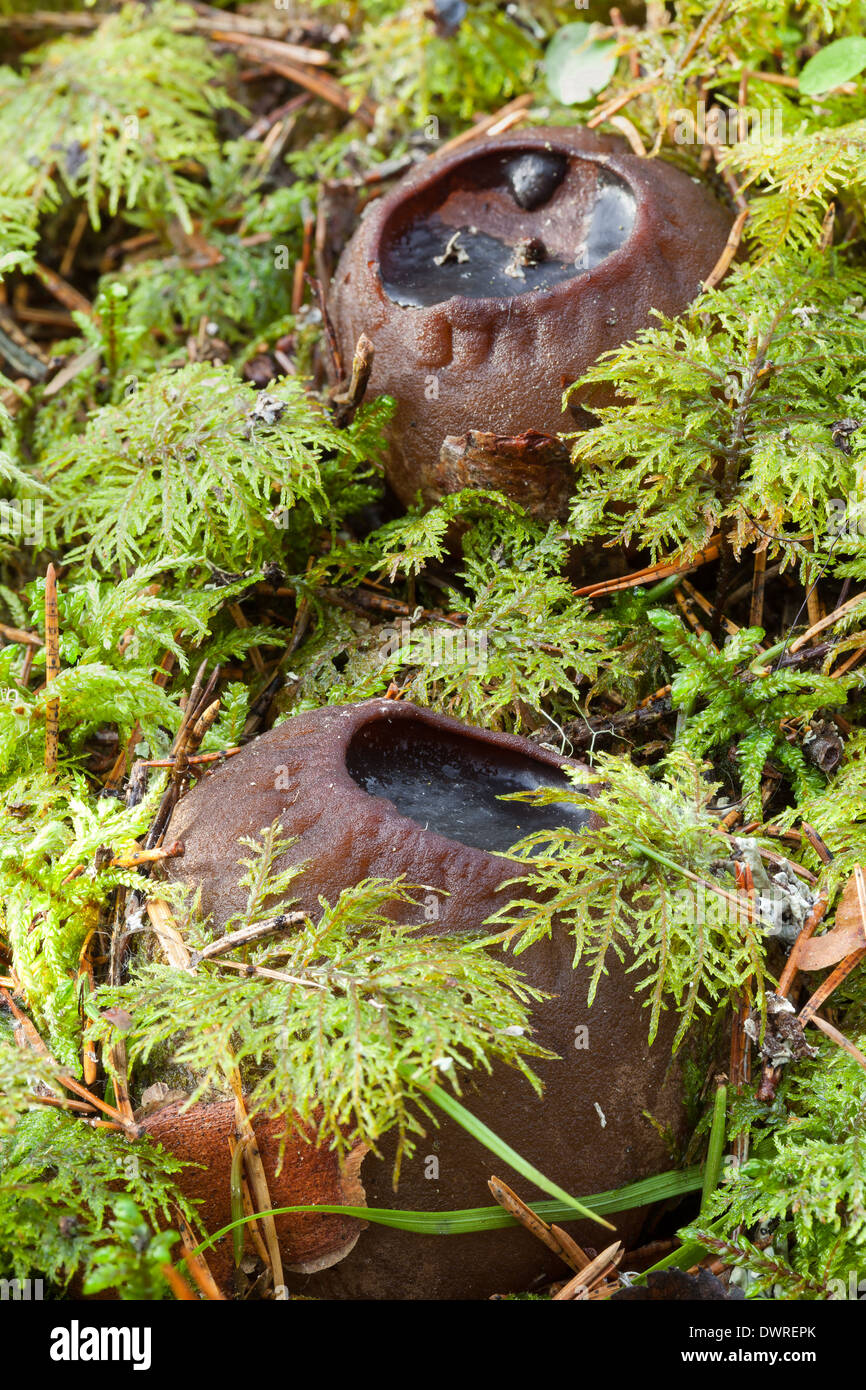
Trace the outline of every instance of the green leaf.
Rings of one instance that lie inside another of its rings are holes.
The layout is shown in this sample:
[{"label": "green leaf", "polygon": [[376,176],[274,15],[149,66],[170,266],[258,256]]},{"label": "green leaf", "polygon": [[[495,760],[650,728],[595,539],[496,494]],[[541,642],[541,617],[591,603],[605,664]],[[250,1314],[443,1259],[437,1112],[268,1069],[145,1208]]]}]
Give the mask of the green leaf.
[{"label": "green leaf", "polygon": [[829,44],[808,61],[800,74],[799,87],[801,93],[812,96],[821,95],[854,78],[866,68],[866,39],[859,37],[847,37]]},{"label": "green leaf", "polygon": [[711,1196],[718,1186],[722,1172],[725,1137],[725,1128],[727,1100],[727,1086],[719,1085],[716,1090],[707,1156],[705,1164],[701,1203],[701,1211],[706,1210]]},{"label": "green leaf", "polygon": [[[271,1216],[309,1212],[347,1216],[416,1234],[433,1235],[460,1235],[513,1227],[519,1223],[500,1206],[434,1212],[349,1206],[315,1204],[271,1209]],[[586,1207],[597,1213],[610,1213],[627,1210],[697,1191],[701,1186],[701,1169],[694,1167],[681,1171],[674,1170],[622,1187],[587,1196],[582,1200]],[[561,1223],[582,1219],[570,1202],[542,1201],[528,1204],[531,1210],[545,1221]],[[193,1253],[202,1254],[233,1230],[259,1218],[262,1213],[242,1217],[212,1234],[197,1246]]]},{"label": "green leaf", "polygon": [[555,35],[546,50],[545,63],[548,89],[556,99],[566,105],[574,105],[586,102],[608,85],[617,67],[617,40],[603,40],[596,37],[597,26],[579,22],[563,26]]}]

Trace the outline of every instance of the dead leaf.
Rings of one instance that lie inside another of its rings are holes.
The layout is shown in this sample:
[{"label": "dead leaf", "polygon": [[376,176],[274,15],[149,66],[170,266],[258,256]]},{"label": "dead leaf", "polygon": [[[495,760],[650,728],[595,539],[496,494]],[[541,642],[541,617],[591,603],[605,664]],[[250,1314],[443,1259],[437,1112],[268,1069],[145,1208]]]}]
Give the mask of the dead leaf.
[{"label": "dead leaf", "polygon": [[830,967],[854,952],[866,947],[866,922],[864,918],[863,904],[866,900],[866,884],[863,879],[863,869],[859,864],[846,886],[836,911],[835,924],[832,930],[819,937],[814,937],[803,944],[798,957],[798,967],[802,970],[817,970]]}]

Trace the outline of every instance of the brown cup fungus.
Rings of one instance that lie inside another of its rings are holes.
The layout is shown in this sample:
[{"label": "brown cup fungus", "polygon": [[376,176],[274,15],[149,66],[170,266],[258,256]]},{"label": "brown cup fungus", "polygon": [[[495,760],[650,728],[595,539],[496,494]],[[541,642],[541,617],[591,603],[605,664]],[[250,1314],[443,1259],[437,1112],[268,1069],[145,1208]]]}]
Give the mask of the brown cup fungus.
[{"label": "brown cup fungus", "polygon": [[[534,830],[561,824],[592,834],[596,817],[567,803],[542,807],[496,800],[508,792],[568,784],[562,767],[582,767],[517,736],[480,730],[409,704],[379,699],[300,714],[258,738],[207,777],[178,804],[168,832],[185,847],[171,870],[202,891],[202,908],[219,928],[245,901],[238,864],[245,852],[239,841],[279,819],[283,835],[297,837],[276,868],[305,861],[306,869],[294,882],[298,905],[318,918],[320,894],[333,903],[341,890],[370,877],[397,877],[428,887],[439,915],[417,908],[420,935],[476,931],[499,906],[527,890],[496,890],[526,869],[497,854]],[[463,1099],[469,1109],[554,1181],[578,1197],[645,1178],[670,1165],[663,1139],[643,1111],[676,1133],[682,1126],[679,1082],[671,1067],[672,1027],[663,1023],[652,1049],[647,1046],[647,1014],[635,996],[624,966],[612,959],[590,1010],[587,1005],[588,970],[573,968],[574,941],[564,929],[513,960],[530,984],[554,996],[533,1010],[534,1037],[561,1060],[532,1062],[545,1087],[540,1099],[517,1072],[501,1065],[462,1077]],[[319,1273],[286,1275],[289,1287],[315,1296],[361,1298],[482,1298],[564,1273],[558,1258],[520,1227],[456,1237],[417,1235],[370,1224],[346,1258]],[[440,1211],[492,1205],[487,1180],[495,1172],[531,1202],[541,1196],[444,1116],[438,1129],[431,1124],[411,1159],[404,1160],[397,1194],[391,1187],[395,1140],[387,1135],[381,1161],[368,1154],[360,1171],[369,1206]],[[631,1211],[612,1218],[627,1247],[638,1238],[646,1213]],[[577,1240],[597,1246],[610,1234],[591,1222],[567,1227]],[[394,915],[406,920],[408,910],[395,904]]]},{"label": "brown cup fungus", "polygon": [[[230,1141],[235,1138],[235,1107],[232,1101],[196,1104],[185,1110],[182,1102],[166,1105],[140,1120],[142,1133],[149,1140],[158,1142],[188,1165],[176,1179],[210,1235],[232,1223],[231,1181],[232,1152]],[[364,1206],[364,1191],[357,1175],[366,1149],[357,1145],[341,1166],[332,1151],[315,1146],[314,1137],[300,1123],[288,1141],[284,1143],[286,1125],[279,1119],[258,1117],[253,1127],[273,1209],[306,1205]],[[274,1217],[284,1272],[309,1275],[344,1259],[356,1244],[363,1228],[357,1220],[333,1214],[295,1213]],[[230,1295],[235,1289],[235,1268],[232,1236],[221,1237],[204,1255],[209,1269],[220,1290]]]},{"label": "brown cup fungus", "polygon": [[[344,363],[349,363],[361,333],[372,340],[375,355],[368,390],[394,396],[398,407],[387,432],[386,477],[400,500],[408,506],[420,491],[427,504],[465,486],[497,487],[541,517],[565,516],[570,485],[567,448],[551,438],[584,426],[588,418],[576,403],[563,413],[562,392],[600,356],[651,323],[651,309],[675,316],[695,297],[725,246],[732,220],[707,189],[673,165],[624,152],[622,144],[579,128],[522,130],[476,141],[426,161],[369,208],[340,259],[331,288],[330,309]],[[611,398],[595,395],[591,404],[607,404]]]}]

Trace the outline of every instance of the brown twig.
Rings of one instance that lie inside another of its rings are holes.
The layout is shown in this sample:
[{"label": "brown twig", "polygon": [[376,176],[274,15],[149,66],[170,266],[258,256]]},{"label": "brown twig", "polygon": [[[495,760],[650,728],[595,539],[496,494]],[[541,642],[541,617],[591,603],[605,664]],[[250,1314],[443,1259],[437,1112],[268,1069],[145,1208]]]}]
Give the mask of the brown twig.
[{"label": "brown twig", "polygon": [[461,132],[445,143],[436,153],[437,159],[448,153],[481,136],[493,133],[495,127],[502,128],[502,122],[511,120],[512,116],[522,117],[532,104],[534,98],[532,93],[525,93],[511,101],[497,111],[484,117],[471,127]]},{"label": "brown twig", "polygon": [[695,612],[691,596],[686,594],[682,586],[678,586],[674,593],[674,598],[679,608],[689,625],[698,636],[703,636],[706,631]]},{"label": "brown twig", "polygon": [[181,855],[184,851],[181,842],[176,842],[167,848],[159,848],[148,850],[138,849],[117,855],[112,858],[109,866],[126,868],[137,867]]},{"label": "brown twig", "polygon": [[[712,617],[714,613],[714,605],[687,580],[684,578],[679,588],[703,611],[706,616]],[[730,636],[734,636],[740,631],[739,627],[725,616],[723,622],[724,629]]]},{"label": "brown twig", "polygon": [[[746,1024],[751,1012],[750,996],[752,981],[750,977],[741,993],[734,996],[734,1008],[731,1033],[729,1068],[730,1084],[739,1095],[751,1080],[751,1055],[746,1032]],[[754,882],[751,868],[748,864],[738,861],[736,865],[736,878],[738,890],[744,890],[749,898],[748,917],[750,922],[755,920],[754,900]],[[747,1160],[749,1136],[747,1131],[738,1133],[733,1142],[733,1157],[738,1166]]]},{"label": "brown twig", "polygon": [[310,102],[310,94],[304,92],[290,98],[259,119],[243,133],[242,138],[251,141],[261,141],[273,127],[281,122],[287,117],[296,113]]},{"label": "brown twig", "polygon": [[48,373],[48,357],[43,348],[26,334],[13,315],[0,303],[0,354],[16,371],[21,373],[28,383],[43,381]]},{"label": "brown twig", "polygon": [[247,1178],[243,1175],[241,1185],[241,1193],[245,1217],[257,1217],[257,1219],[247,1221],[242,1229],[245,1233],[248,1232],[258,1255],[265,1267],[270,1267],[270,1258],[259,1227],[260,1218],[257,1214]]},{"label": "brown twig", "polygon": [[185,1249],[184,1259],[196,1284],[208,1301],[225,1301],[225,1296],[218,1287],[208,1266],[204,1255],[195,1253],[198,1242],[182,1212],[177,1208],[175,1214],[176,1221]]},{"label": "brown twig", "polygon": [[706,146],[714,162],[719,176],[725,184],[737,209],[739,214],[748,214],[748,205],[742,190],[737,183],[725,160],[726,149],[718,140],[718,128],[721,114],[719,106],[713,106],[707,115],[706,128]]},{"label": "brown twig", "polygon": [[304,988],[324,990],[328,987],[323,983],[312,979],[294,975],[267,967],[253,964],[226,960],[218,957],[212,962],[220,968],[233,970],[250,978],[259,977],[297,985]]},{"label": "brown twig", "polygon": [[226,934],[205,946],[202,950],[191,953],[190,966],[194,968],[202,961],[212,959],[233,950],[304,924],[307,919],[307,915],[299,910],[289,913],[281,914],[264,922],[251,924],[234,932]]},{"label": "brown twig", "polygon": [[239,1142],[245,1142],[244,1161],[259,1214],[266,1243],[275,1291],[286,1297],[281,1256],[274,1218],[271,1214],[272,1204],[265,1170],[254,1129],[246,1109],[239,1072],[235,1065],[228,1073],[228,1079],[235,1097],[235,1131]]},{"label": "brown twig", "polygon": [[794,90],[798,90],[799,82],[798,78],[776,73],[767,73],[756,70],[744,69],[742,76],[747,81],[754,79],[775,85],[784,86]]},{"label": "brown twig", "polygon": [[28,645],[35,648],[43,646],[43,640],[38,634],[28,632],[0,622],[0,636],[10,643],[16,643]]},{"label": "brown twig", "polygon": [[720,546],[719,536],[715,536],[701,551],[696,552],[690,560],[684,561],[677,557],[660,561],[628,576],[587,585],[574,590],[575,595],[597,598],[636,586],[650,584],[675,575],[686,574],[697,568],[718,558]]},{"label": "brown twig", "polygon": [[303,218],[303,239],[300,259],[295,263],[293,275],[292,310],[294,314],[299,313],[303,303],[305,285],[313,249],[313,237],[317,227],[317,218],[314,218],[311,212],[307,211]]},{"label": "brown twig", "polygon": [[809,643],[815,635],[833,625],[843,617],[864,603],[865,594],[856,594],[831,612],[815,621],[807,630],[791,643],[789,650],[792,654],[798,651]]},{"label": "brown twig", "polygon": [[733,225],[726,244],[713,269],[703,284],[704,291],[715,288],[720,283],[734,259],[738,251],[744,227],[749,215],[749,209],[745,208],[738,215]]},{"label": "brown twig", "polygon": [[323,73],[286,60],[280,60],[268,60],[267,65],[272,71],[321,98],[342,111],[355,117],[370,129],[374,127],[377,105],[367,96],[353,111],[351,95],[337,81]]},{"label": "brown twig", "polygon": [[90,1036],[94,1025],[89,1020],[83,1007],[85,998],[94,993],[94,972],[90,957],[90,949],[96,935],[96,929],[91,927],[79,954],[78,982],[79,988],[79,997],[82,1003],[82,1074],[85,1085],[92,1086],[97,1080],[99,1059]]},{"label": "brown twig", "polygon": [[776,992],[782,997],[787,997],[792,988],[799,970],[798,961],[803,948],[814,932],[826,913],[828,902],[826,891],[822,890],[818,897],[797,938],[781,974]]},{"label": "brown twig", "polygon": [[[186,761],[187,765],[192,766],[214,762],[236,755],[241,751],[240,747],[231,747],[224,750],[203,754],[198,754],[187,757]],[[176,758],[170,757],[162,759],[146,759],[138,761],[140,767],[166,767],[171,768],[176,765]],[[160,857],[167,852],[161,851],[154,851],[154,857]]]},{"label": "brown twig", "polygon": [[96,319],[93,307],[89,301],[77,290],[66,282],[61,275],[38,262],[34,262],[34,269],[37,276],[48,291],[71,312],[78,312],[91,319]]},{"label": "brown twig", "polygon": [[190,969],[190,953],[178,929],[170,908],[163,900],[149,899],[146,905],[147,914],[154,932],[170,965],[178,969]]},{"label": "brown twig", "polygon": [[219,701],[213,698],[220,678],[220,667],[216,667],[205,685],[206,663],[201,663],[188,698],[181,724],[170,751],[174,759],[170,778],[154,820],[145,841],[145,850],[158,847],[167,827],[174,807],[185,789],[190,776],[188,764],[189,757],[194,754],[208,729],[215,719],[219,709]]},{"label": "brown twig", "polygon": [[809,639],[813,645],[817,643],[817,633],[821,631],[820,624],[822,619],[826,614],[821,601],[817,579],[808,587],[806,597],[807,615],[813,636]]},{"label": "brown twig", "polygon": [[313,276],[307,276],[307,282],[311,287],[315,296],[317,305],[322,317],[322,321],[325,332],[325,344],[327,352],[326,368],[329,383],[335,387],[344,377],[343,361],[332,319],[329,312],[327,298],[321,280]]},{"label": "brown twig", "polygon": [[[283,1286],[282,1266],[274,1219],[268,1214],[272,1205],[265,1173],[252,1124],[249,1119],[243,1097],[241,1079],[237,1066],[233,1065],[225,1071],[235,1098],[235,1124],[238,1141],[247,1143],[244,1158],[263,1222],[275,1287]],[[191,963],[191,955],[177,927],[170,909],[164,902],[151,900],[147,904],[148,916],[169,962],[174,968],[188,970]]]},{"label": "brown twig", "polygon": [[216,42],[234,45],[248,50],[255,57],[269,64],[270,60],[284,61],[317,67],[326,66],[331,62],[331,54],[324,50],[294,44],[281,40],[229,31],[225,28],[221,30],[217,28],[211,31],[211,38]]},{"label": "brown twig", "polygon": [[27,1099],[29,1103],[70,1110],[86,1116],[92,1116],[96,1114],[95,1107],[81,1101],[50,1096],[45,1096],[34,1093]]},{"label": "brown twig", "polygon": [[635,710],[618,712],[608,717],[599,717],[591,720],[579,719],[570,721],[564,725],[564,731],[570,743],[576,747],[595,742],[598,738],[613,737],[622,737],[635,730],[645,727],[670,714],[672,710],[669,686],[640,704]]},{"label": "brown twig", "polygon": [[647,157],[647,150],[635,125],[626,117],[616,113],[608,118],[608,123],[615,127],[626,139],[635,155],[641,158]]},{"label": "brown twig", "polygon": [[850,1040],[831,1024],[817,1014],[813,1014],[808,1020],[850,1055],[866,1070],[866,1056]]},{"label": "brown twig", "polygon": [[582,1295],[587,1297],[594,1287],[615,1271],[622,1258],[624,1252],[621,1242],[616,1241],[594,1258],[581,1272],[577,1274],[554,1295],[554,1301],[566,1301],[578,1299]]},{"label": "brown twig", "polygon": [[833,855],[814,827],[804,820],[801,824],[801,832],[821,860],[824,865],[830,864],[833,860]]},{"label": "brown twig", "polygon": [[509,1186],[494,1176],[488,1180],[488,1186],[495,1200],[528,1231],[543,1243],[573,1269],[579,1273],[590,1265],[590,1259],[576,1242],[559,1227],[549,1225],[515,1194]]},{"label": "brown twig", "polygon": [[[235,602],[226,606],[237,628],[242,631],[248,629],[251,625],[243,612],[239,603]],[[264,670],[264,663],[260,653],[256,647],[250,647],[249,653],[252,664],[257,673],[262,674]]]},{"label": "brown twig", "polygon": [[766,580],[766,562],[767,556],[766,545],[755,549],[754,565],[749,614],[749,627],[762,626]]},{"label": "brown twig", "polygon": [[631,88],[597,107],[586,122],[587,128],[593,129],[631,102],[636,97],[645,94],[653,89],[663,74],[663,68],[658,68],[654,72]]},{"label": "brown twig", "polygon": [[862,947],[844,958],[818,988],[803,1007],[798,1016],[800,1022],[803,1026],[810,1021],[816,1012],[844,980],[866,955],[866,947]]},{"label": "brown twig", "polygon": [[690,36],[689,40],[682,54],[677,61],[677,68],[681,71],[692,58],[709,31],[718,22],[728,5],[728,0],[717,0],[717,4],[711,9]]},{"label": "brown twig", "polygon": [[[138,1137],[139,1131],[137,1125],[129,1123],[120,1111],[92,1093],[78,1081],[58,1071],[55,1078],[58,1083],[94,1108],[108,1115],[125,1130],[134,1137]],[[40,1037],[31,1020],[19,1009],[14,1000],[5,988],[0,988],[0,994],[12,1013],[14,1018],[21,1028],[28,1045],[50,1062],[54,1062],[52,1055]]]},{"label": "brown twig", "polygon": [[[621,39],[628,35],[629,31],[625,23],[620,9],[616,6],[611,6],[610,15],[611,22]],[[637,52],[632,46],[628,52],[630,73],[633,79],[639,79],[640,75],[639,57]]]},{"label": "brown twig", "polygon": [[167,1264],[161,1265],[161,1271],[169,1284],[176,1298],[180,1301],[199,1301],[197,1296],[178,1270]]}]

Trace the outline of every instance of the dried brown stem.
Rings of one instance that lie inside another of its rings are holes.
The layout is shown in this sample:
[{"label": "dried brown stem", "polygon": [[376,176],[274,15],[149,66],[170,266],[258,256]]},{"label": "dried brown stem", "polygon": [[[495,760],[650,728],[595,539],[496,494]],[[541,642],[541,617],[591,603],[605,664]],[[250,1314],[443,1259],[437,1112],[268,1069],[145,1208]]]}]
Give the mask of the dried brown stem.
[{"label": "dried brown stem", "polygon": [[251,924],[234,932],[225,935],[210,943],[200,951],[192,952],[189,964],[194,967],[204,960],[212,959],[230,951],[304,924],[307,915],[300,911],[295,912],[281,914],[264,922]]},{"label": "dried brown stem", "polygon": [[739,248],[746,221],[749,216],[749,209],[745,208],[738,215],[733,225],[725,246],[716,264],[703,284],[704,290],[710,290],[714,288],[720,283],[734,259]]},{"label": "dried brown stem", "polygon": [[590,1266],[590,1259],[571,1237],[559,1227],[549,1225],[515,1194],[509,1186],[494,1176],[488,1180],[488,1186],[495,1200],[528,1231],[541,1241],[575,1271],[580,1272]]}]

